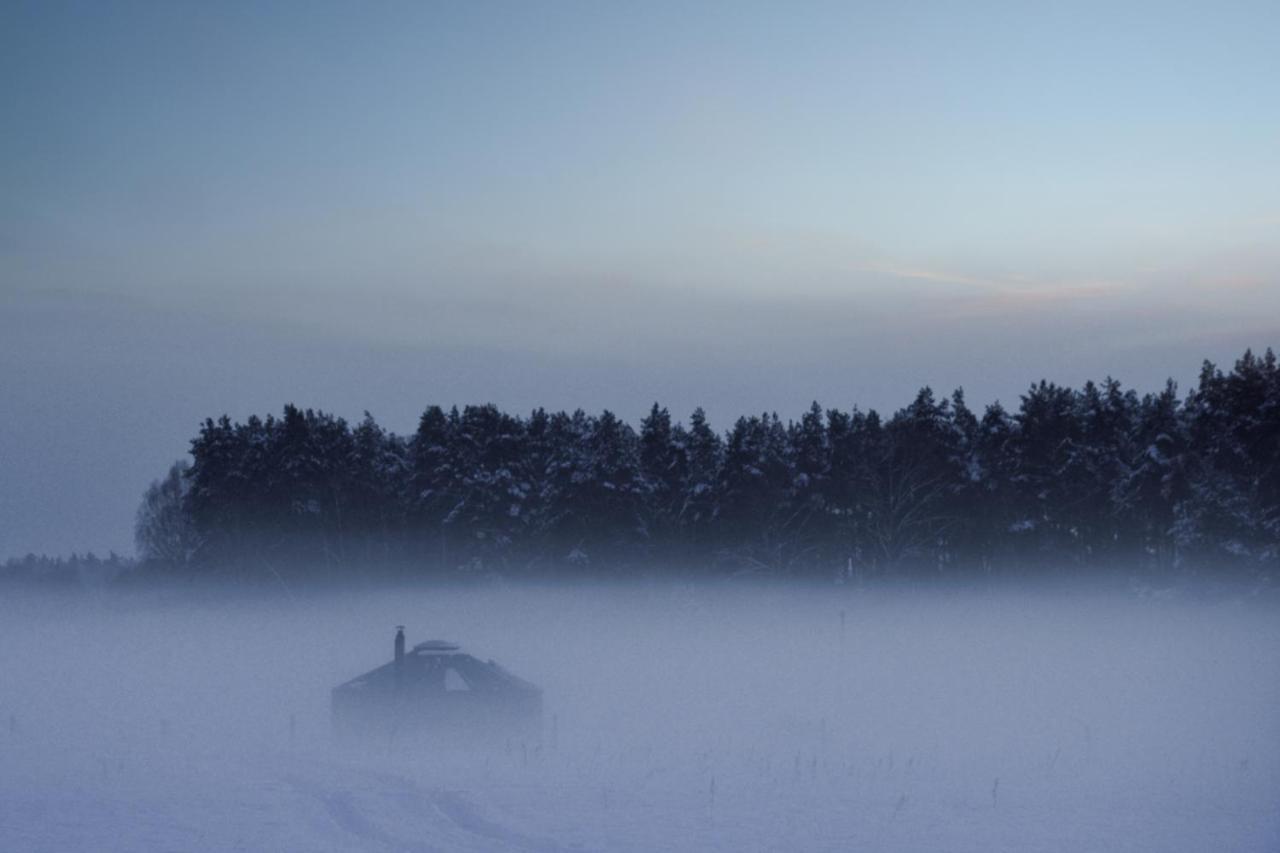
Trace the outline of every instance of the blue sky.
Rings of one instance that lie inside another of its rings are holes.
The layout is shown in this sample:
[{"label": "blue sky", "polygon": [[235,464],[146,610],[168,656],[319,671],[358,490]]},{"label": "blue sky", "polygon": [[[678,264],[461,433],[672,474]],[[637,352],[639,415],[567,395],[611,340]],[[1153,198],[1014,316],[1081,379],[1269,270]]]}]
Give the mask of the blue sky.
[{"label": "blue sky", "polygon": [[633,420],[656,398],[683,414],[702,403],[721,426],[741,411],[797,412],[810,401],[894,409],[923,384],[1007,403],[1039,376],[1073,384],[1109,373],[1140,389],[1193,378],[1201,360],[1280,343],[1280,7],[1275,3],[638,4],[8,3],[0,17],[0,373],[0,552],[129,549],[131,512],[148,481],[180,454],[202,416],[278,409],[287,399],[357,417],[365,407],[401,431],[428,402],[611,408]]}]

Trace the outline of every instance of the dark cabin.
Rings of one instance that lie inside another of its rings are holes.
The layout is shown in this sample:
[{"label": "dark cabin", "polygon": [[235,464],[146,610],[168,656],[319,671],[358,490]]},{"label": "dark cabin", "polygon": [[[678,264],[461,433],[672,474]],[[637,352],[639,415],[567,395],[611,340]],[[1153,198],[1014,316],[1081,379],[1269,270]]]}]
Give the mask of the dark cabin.
[{"label": "dark cabin", "polygon": [[421,642],[406,652],[403,626],[396,631],[393,660],[337,687],[332,690],[332,714],[335,731],[341,736],[416,734],[449,738],[471,734],[536,736],[541,726],[542,696],[540,688],[511,674],[492,660],[484,661],[463,652],[458,645],[440,640]]}]

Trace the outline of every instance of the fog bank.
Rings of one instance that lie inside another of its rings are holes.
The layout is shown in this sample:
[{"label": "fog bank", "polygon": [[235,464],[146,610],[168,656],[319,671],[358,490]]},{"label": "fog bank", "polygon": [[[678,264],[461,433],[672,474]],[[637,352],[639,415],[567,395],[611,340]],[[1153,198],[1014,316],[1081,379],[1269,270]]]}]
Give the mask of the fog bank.
[{"label": "fog bank", "polygon": [[[19,850],[654,850],[993,850],[1272,850],[1280,843],[1275,797],[1280,788],[1280,621],[1276,602],[1257,597],[1095,590],[732,587],[655,584],[640,586],[426,588],[218,601],[148,594],[61,599],[8,596],[0,605],[0,848]],[[333,744],[328,717],[330,688],[391,658],[393,626],[405,623],[411,642],[445,637],[543,687],[543,737],[468,749],[424,751],[391,741],[353,750]]]}]

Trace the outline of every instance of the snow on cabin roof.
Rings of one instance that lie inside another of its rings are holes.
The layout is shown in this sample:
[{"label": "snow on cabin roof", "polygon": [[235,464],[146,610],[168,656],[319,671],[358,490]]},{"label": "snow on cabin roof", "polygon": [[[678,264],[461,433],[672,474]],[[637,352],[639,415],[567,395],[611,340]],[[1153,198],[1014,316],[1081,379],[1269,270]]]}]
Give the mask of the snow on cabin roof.
[{"label": "snow on cabin roof", "polygon": [[442,681],[437,685],[428,677],[442,668],[456,668],[459,674],[473,689],[485,694],[511,692],[530,694],[541,694],[538,687],[513,675],[491,660],[486,662],[461,652],[458,644],[442,640],[432,640],[415,645],[402,665],[393,660],[334,688],[335,693],[364,693],[380,696],[392,694],[403,681],[414,684],[427,684],[429,691],[447,686]]},{"label": "snow on cabin roof", "polygon": [[416,654],[436,654],[451,653],[459,651],[460,647],[456,644],[441,640],[430,640],[416,644],[411,651]]}]

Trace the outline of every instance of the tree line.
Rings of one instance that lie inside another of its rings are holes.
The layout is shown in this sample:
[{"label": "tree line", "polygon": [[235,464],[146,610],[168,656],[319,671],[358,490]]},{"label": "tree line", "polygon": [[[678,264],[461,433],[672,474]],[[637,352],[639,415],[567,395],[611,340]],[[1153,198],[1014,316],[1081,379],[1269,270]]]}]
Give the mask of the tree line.
[{"label": "tree line", "polygon": [[509,414],[492,405],[425,409],[412,436],[388,432],[367,413],[355,426],[329,413],[287,405],[280,416],[207,419],[191,443],[191,456],[150,487],[137,514],[136,541],[141,562],[162,571],[261,578],[366,573],[442,577],[464,574],[553,577],[660,572],[824,577],[1075,571],[1119,565],[1138,571],[1233,567],[1267,573],[1280,557],[1280,369],[1271,349],[1260,357],[1248,352],[1226,373],[1206,361],[1195,388],[1182,399],[1171,380],[1162,391],[1140,395],[1111,379],[1074,389],[1042,381],[1022,393],[1016,412],[994,403],[974,413],[960,391],[940,399],[927,387],[893,415],[812,406],[797,419],[784,421],[775,414],[743,416],[722,434],[712,428],[700,408],[683,424],[656,403],[637,429],[607,411]]}]

